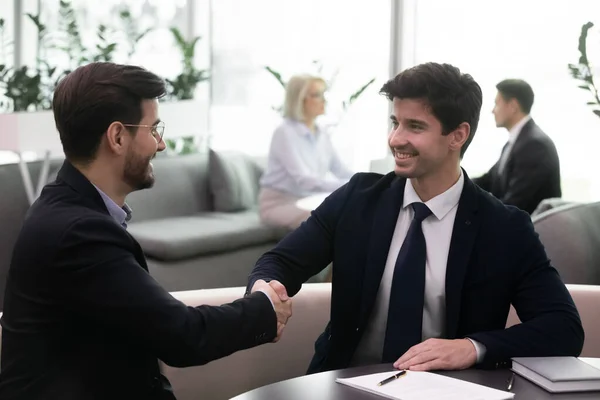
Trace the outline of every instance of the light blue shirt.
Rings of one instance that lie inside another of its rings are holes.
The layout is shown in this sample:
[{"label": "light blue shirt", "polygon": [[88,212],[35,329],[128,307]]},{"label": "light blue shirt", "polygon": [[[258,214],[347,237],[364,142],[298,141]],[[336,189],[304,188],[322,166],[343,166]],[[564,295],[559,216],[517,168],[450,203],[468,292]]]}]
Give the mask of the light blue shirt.
[{"label": "light blue shirt", "polygon": [[126,203],[122,208],[117,204],[107,195],[94,185],[94,186],[100,195],[110,215],[122,226],[126,229],[127,227],[127,222],[131,219],[132,211],[130,207]]},{"label": "light blue shirt", "polygon": [[346,167],[335,150],[328,134],[318,129],[313,134],[306,125],[301,122],[289,119],[285,119],[281,125],[274,132],[271,143],[267,167],[260,181],[261,186],[290,194],[299,197],[304,197],[323,192],[332,192],[347,182],[354,173]]}]

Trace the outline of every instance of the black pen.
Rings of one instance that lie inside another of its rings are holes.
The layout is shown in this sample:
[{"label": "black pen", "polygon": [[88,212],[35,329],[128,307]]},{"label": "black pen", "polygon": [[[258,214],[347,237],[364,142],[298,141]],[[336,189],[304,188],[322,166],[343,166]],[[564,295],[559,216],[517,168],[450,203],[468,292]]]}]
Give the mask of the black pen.
[{"label": "black pen", "polygon": [[406,370],[403,370],[398,373],[378,383],[377,386],[381,386],[388,383],[393,381],[405,375],[406,374]]}]

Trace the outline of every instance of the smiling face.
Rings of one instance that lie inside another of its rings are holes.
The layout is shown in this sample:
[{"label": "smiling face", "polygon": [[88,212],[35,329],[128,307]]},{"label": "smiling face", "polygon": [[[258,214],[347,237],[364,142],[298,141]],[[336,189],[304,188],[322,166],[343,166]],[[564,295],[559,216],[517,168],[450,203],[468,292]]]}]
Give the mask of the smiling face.
[{"label": "smiling face", "polygon": [[153,135],[153,129],[149,128],[157,125],[160,121],[158,117],[158,101],[154,100],[144,100],[142,103],[142,119],[139,124],[144,126],[138,127],[125,157],[123,173],[123,179],[132,190],[139,190],[149,188],[153,186],[155,180],[151,160],[155,157],[156,153],[165,149],[165,144],[163,140]]},{"label": "smiling face", "polygon": [[459,158],[456,153],[457,148],[456,138],[454,132],[443,136],[441,123],[432,113],[423,100],[415,99],[405,99],[393,98],[393,113],[392,117],[393,127],[388,138],[388,143],[394,157],[396,175],[407,178],[421,178],[433,175],[453,162],[458,162]]}]

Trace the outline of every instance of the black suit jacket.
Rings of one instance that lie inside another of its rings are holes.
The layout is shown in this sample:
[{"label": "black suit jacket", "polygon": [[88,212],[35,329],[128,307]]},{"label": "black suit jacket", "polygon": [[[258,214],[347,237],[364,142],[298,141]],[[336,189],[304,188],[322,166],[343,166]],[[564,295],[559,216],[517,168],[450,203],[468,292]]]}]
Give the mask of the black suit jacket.
[{"label": "black suit jacket", "polygon": [[475,183],[501,200],[505,204],[513,205],[531,214],[543,199],[561,197],[560,166],[558,155],[553,141],[531,120],[524,125],[515,142],[507,158],[502,174],[499,173],[499,160],[484,176],[474,179]]},{"label": "black suit jacket", "polygon": [[0,384],[0,398],[29,400],[146,399],[174,399],[168,381],[160,374],[158,358],[170,366],[182,367],[203,364],[240,350],[272,341],[276,334],[276,316],[269,300],[262,292],[220,307],[188,307],[176,300],[149,275],[142,250],[134,238],[110,216],[97,190],[78,170],[66,162],[60,171],[56,183],[48,185],[28,213],[15,247],[8,277],[2,321],[2,342]]},{"label": "black suit jacket", "polygon": [[[584,334],[577,310],[568,291],[549,261],[527,214],[513,207],[507,206],[472,183],[465,174],[465,182],[457,210],[448,257],[446,277],[446,339],[469,337],[485,345],[487,350],[482,367],[505,367],[513,356],[579,355],[583,345]],[[402,203],[406,179],[396,178],[393,173],[383,176],[371,173],[356,174],[350,182],[330,195],[299,228],[287,236],[272,250],[259,259],[250,277],[249,288],[257,278],[281,280],[292,297],[299,291],[303,282],[333,262],[333,277],[330,321],[324,332],[316,341],[314,357],[309,368],[309,373],[348,367],[371,314],[384,269],[391,241]],[[516,309],[523,324],[505,329],[511,302]]]}]

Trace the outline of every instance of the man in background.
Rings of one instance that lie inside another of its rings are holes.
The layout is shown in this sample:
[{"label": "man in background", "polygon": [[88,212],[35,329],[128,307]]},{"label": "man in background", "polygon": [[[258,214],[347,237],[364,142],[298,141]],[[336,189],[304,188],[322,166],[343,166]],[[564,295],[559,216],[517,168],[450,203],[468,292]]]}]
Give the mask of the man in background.
[{"label": "man in background", "polygon": [[158,99],[165,94],[165,84],[161,78],[139,67],[106,63],[93,63],[77,69],[65,77],[55,90],[53,101],[54,118],[66,158],[55,182],[46,186],[27,214],[13,252],[6,288],[2,326],[2,345],[0,379],[0,398],[6,400],[175,399],[168,381],[160,372],[158,359],[171,366],[180,367],[204,364],[237,351],[277,340],[291,313],[291,301],[279,297],[274,289],[264,282],[258,284],[260,292],[219,307],[204,306],[189,307],[174,298],[149,275],[142,248],[126,229],[131,213],[124,200],[129,193],[151,187],[155,181],[151,159],[164,148],[164,124],[158,116]]},{"label": "man in background", "polygon": [[515,79],[508,79],[497,84],[497,94],[493,111],[497,127],[506,128],[509,132],[509,138],[501,153],[501,157],[487,173],[480,177],[473,179],[475,183],[485,190],[490,192],[505,204],[513,205],[531,214],[543,199],[561,197],[560,168],[558,155],[554,143],[531,118],[530,114],[534,99],[534,94],[530,85],[523,80]]}]

